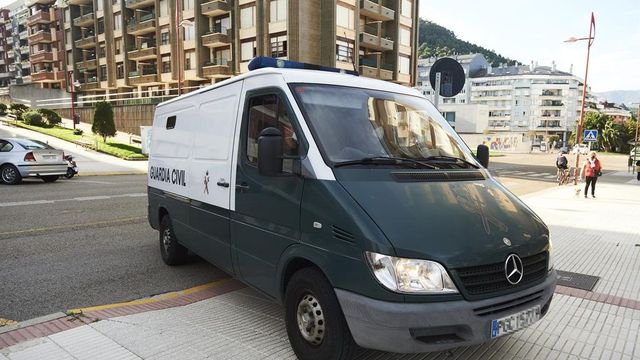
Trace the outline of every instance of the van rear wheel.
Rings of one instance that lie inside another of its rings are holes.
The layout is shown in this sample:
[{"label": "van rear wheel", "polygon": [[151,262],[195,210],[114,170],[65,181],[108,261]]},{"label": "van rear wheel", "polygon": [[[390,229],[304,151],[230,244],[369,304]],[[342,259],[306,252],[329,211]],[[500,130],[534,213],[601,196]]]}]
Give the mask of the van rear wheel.
[{"label": "van rear wheel", "polygon": [[185,263],[187,259],[188,251],[185,247],[178,242],[173,229],[169,215],[166,215],[162,217],[160,224],[159,235],[160,247],[162,259],[166,264],[171,266],[178,265]]},{"label": "van rear wheel", "polygon": [[285,316],[287,332],[292,348],[299,359],[352,359],[357,347],[352,337],[333,288],[321,272],[313,268],[305,268],[295,273],[288,283],[285,295]]}]

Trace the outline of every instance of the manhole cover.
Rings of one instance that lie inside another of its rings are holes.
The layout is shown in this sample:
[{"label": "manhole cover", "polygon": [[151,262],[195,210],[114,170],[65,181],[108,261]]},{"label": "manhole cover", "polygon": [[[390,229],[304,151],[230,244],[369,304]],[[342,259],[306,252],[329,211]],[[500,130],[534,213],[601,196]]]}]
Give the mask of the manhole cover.
[{"label": "manhole cover", "polygon": [[589,291],[592,291],[596,284],[600,278],[596,276],[557,270],[558,278],[558,285],[569,287],[576,288]]}]

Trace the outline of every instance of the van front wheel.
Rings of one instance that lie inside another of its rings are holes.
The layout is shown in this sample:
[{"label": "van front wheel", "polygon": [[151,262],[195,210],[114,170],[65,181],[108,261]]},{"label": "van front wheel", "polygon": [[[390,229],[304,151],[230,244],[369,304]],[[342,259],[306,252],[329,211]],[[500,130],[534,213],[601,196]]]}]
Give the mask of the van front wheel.
[{"label": "van front wheel", "polygon": [[179,265],[184,263],[187,258],[188,250],[178,242],[172,226],[170,217],[166,215],[162,217],[160,224],[159,235],[160,247],[162,259],[167,265]]},{"label": "van front wheel", "polygon": [[357,346],[353,339],[333,289],[321,272],[312,268],[306,268],[299,271],[292,276],[287,286],[285,296],[285,315],[287,332],[292,348],[299,359],[352,359]]}]

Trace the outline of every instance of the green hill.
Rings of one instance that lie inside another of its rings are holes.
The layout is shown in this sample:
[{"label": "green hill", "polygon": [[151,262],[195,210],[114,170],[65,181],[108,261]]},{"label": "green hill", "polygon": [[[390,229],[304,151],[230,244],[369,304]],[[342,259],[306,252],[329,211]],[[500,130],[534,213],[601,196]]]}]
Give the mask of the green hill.
[{"label": "green hill", "polygon": [[419,45],[418,54],[420,58],[436,57],[447,56],[457,54],[479,53],[483,54],[489,63],[493,66],[497,66],[501,63],[506,63],[510,65],[521,64],[516,60],[507,58],[493,51],[457,38],[454,32],[431,21],[420,19],[419,30],[419,37],[418,41]]}]

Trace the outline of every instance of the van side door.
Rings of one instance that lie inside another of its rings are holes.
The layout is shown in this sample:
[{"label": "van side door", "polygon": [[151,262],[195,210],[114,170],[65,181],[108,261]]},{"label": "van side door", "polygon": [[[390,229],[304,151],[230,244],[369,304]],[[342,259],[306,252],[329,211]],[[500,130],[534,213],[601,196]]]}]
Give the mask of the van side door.
[{"label": "van side door", "polygon": [[248,91],[245,97],[242,121],[240,132],[235,185],[235,210],[231,216],[231,232],[233,247],[235,251],[235,266],[237,273],[246,282],[273,297],[277,293],[276,268],[281,254],[289,246],[300,241],[300,210],[304,178],[293,173],[293,160],[285,159],[283,169],[285,173],[281,176],[272,177],[260,175],[257,168],[258,146],[258,138],[261,131],[268,127],[276,127],[281,131],[283,138],[283,155],[300,155],[303,141],[300,130],[288,99],[282,90],[274,87]]}]

